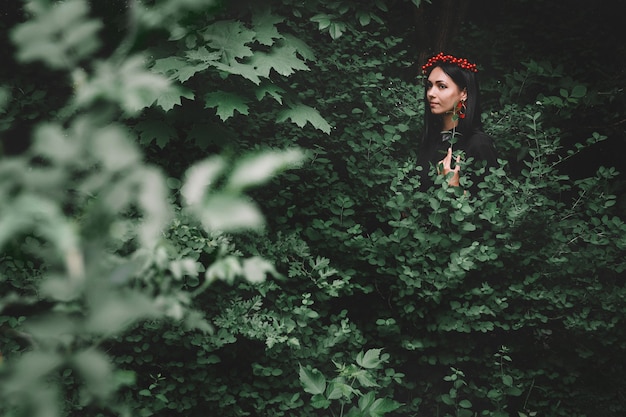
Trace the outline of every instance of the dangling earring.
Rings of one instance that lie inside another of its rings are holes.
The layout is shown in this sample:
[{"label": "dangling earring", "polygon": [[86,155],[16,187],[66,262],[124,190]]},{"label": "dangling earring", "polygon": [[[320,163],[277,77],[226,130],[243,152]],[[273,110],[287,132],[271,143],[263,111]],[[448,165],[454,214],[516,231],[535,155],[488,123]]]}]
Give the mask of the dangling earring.
[{"label": "dangling earring", "polygon": [[467,109],[467,107],[465,103],[465,100],[462,100],[458,102],[457,107],[457,112],[458,116],[460,119],[464,119]]}]

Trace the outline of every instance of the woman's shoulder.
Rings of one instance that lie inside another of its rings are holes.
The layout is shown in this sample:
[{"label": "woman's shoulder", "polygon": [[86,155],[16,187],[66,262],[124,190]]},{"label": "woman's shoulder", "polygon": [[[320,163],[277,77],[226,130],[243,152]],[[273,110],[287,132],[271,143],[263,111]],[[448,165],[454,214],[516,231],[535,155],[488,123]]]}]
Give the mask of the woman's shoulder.
[{"label": "woman's shoulder", "polygon": [[488,164],[493,165],[495,164],[497,157],[493,138],[489,135],[481,131],[475,131],[466,138],[465,147],[468,155],[480,160],[487,160]]},{"label": "woman's shoulder", "polygon": [[467,138],[467,142],[470,144],[493,144],[493,138],[489,135],[482,131],[473,131]]}]

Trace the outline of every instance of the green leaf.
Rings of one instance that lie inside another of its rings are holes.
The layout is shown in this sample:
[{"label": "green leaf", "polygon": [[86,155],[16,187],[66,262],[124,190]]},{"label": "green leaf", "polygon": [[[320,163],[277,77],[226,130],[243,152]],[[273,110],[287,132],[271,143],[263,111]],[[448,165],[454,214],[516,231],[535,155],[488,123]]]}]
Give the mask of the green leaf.
[{"label": "green leaf", "polygon": [[171,57],[161,58],[154,61],[150,68],[154,71],[165,75],[172,76],[180,69],[188,65],[186,61],[179,57],[175,56],[169,56]]},{"label": "green leaf", "polygon": [[243,63],[235,62],[229,64],[225,64],[220,62],[212,62],[211,65],[213,65],[215,68],[228,74],[238,75],[252,82],[257,85],[259,85],[261,81],[259,77],[262,76],[254,66],[247,63]]},{"label": "green leaf", "polygon": [[221,21],[211,24],[202,34],[208,46],[220,52],[221,56],[220,58],[221,62],[230,65],[237,63],[237,59],[252,56],[253,54],[252,49],[246,45],[251,43],[255,40],[256,33],[246,28],[241,22],[228,20],[230,21]]},{"label": "green leaf", "polygon": [[202,203],[208,191],[214,184],[217,178],[226,167],[225,161],[220,157],[215,156],[204,160],[193,165],[186,171],[184,184],[181,189],[181,193],[184,203],[188,206],[193,206]]},{"label": "green leaf", "polygon": [[[197,63],[192,65],[188,62],[178,57],[168,57],[166,58],[157,59],[154,63],[151,68],[152,71],[165,75],[172,79],[182,82],[186,81],[197,73],[209,68],[209,63]],[[207,50],[207,58],[212,56],[215,59],[219,59],[219,54],[210,55]],[[203,48],[205,52],[207,49]]]},{"label": "green leaf", "polygon": [[468,400],[466,399],[459,401],[459,405],[460,407],[468,409],[472,407],[472,403]]},{"label": "green leaf", "polygon": [[453,404],[454,406],[454,399],[447,393],[445,393],[441,395],[441,399],[444,404],[452,406]]},{"label": "green leaf", "polygon": [[[196,49],[187,51],[185,55],[188,59],[195,61],[199,61],[203,63],[210,63],[215,61],[219,61],[221,54],[215,51],[211,52],[204,46],[200,46],[202,47]],[[169,57],[164,59],[170,59]]]},{"label": "green leaf", "polygon": [[93,301],[92,311],[85,324],[87,331],[94,334],[111,335],[118,333],[139,320],[158,317],[159,313],[153,299],[137,291],[132,291],[124,294],[111,292],[105,292],[98,294],[98,299]]},{"label": "green leaf", "polygon": [[69,280],[65,277],[51,276],[42,282],[40,289],[42,295],[49,297],[55,300],[64,301],[69,301],[78,297],[81,293],[82,288],[75,280]]},{"label": "green leaf", "polygon": [[345,23],[341,22],[334,22],[330,25],[329,29],[329,33],[332,39],[337,39],[342,36],[343,32],[347,29]]},{"label": "green leaf", "polygon": [[295,166],[302,161],[304,154],[299,150],[293,149],[284,151],[268,151],[258,154],[240,159],[229,178],[226,188],[233,190],[239,190],[262,184],[268,181],[280,171]]},{"label": "green leaf", "polygon": [[25,390],[31,389],[35,386],[40,387],[39,383],[45,378],[49,378],[48,374],[63,364],[63,359],[58,353],[54,352],[39,350],[32,351],[27,351],[20,355],[16,356],[15,361],[12,365],[13,369],[13,375],[10,388],[13,392],[19,393]]},{"label": "green leaf", "polygon": [[48,123],[44,123],[36,127],[34,138],[35,138],[34,149],[39,155],[47,158],[54,163],[69,163],[76,158],[80,158],[81,147],[80,143],[72,136],[67,134],[62,127],[56,124]]},{"label": "green leaf", "polygon": [[130,387],[136,384],[136,372],[132,371],[118,369],[114,371],[113,376],[115,381],[115,385],[118,387],[126,386]]},{"label": "green leaf", "polygon": [[587,87],[583,85],[576,85],[572,90],[570,96],[574,98],[580,98],[584,97],[587,93]]},{"label": "green leaf", "polygon": [[55,246],[60,252],[65,253],[76,249],[78,236],[70,220],[63,215],[61,208],[53,201],[38,195],[22,193],[22,194],[10,200],[8,206],[1,207],[3,212],[0,218],[0,248],[17,233],[28,231],[34,231]]},{"label": "green leaf", "polygon": [[367,26],[371,21],[371,17],[369,13],[368,12],[358,11],[357,14],[357,16],[362,27],[363,26]]},{"label": "green leaf", "polygon": [[92,132],[93,138],[91,142],[92,151],[106,169],[110,171],[119,171],[135,165],[140,159],[140,151],[134,142],[130,139],[125,130],[118,126],[112,124],[109,126]]},{"label": "green leaf", "polygon": [[281,75],[286,77],[293,74],[296,70],[309,70],[309,68],[296,54],[296,49],[291,45],[282,43],[280,46],[273,47],[269,53],[259,52],[254,54],[250,61],[250,65],[252,65],[259,75],[268,78],[272,69]]},{"label": "green leaf", "polygon": [[116,103],[130,116],[153,104],[163,94],[171,91],[171,82],[163,75],[148,70],[145,66],[145,61],[144,57],[137,55],[129,58],[120,65],[114,65],[110,62],[98,64],[94,76],[78,86],[74,98],[76,106],[86,106],[100,99],[104,99]]},{"label": "green leaf", "polygon": [[102,352],[95,349],[88,349],[76,353],[73,358],[72,361],[76,368],[82,376],[85,382],[86,387],[91,394],[99,398],[106,398],[113,393],[116,387],[113,377],[113,366],[110,359]]},{"label": "green leaf", "polygon": [[10,34],[17,47],[17,58],[24,62],[31,62],[40,60],[52,68],[70,68],[80,60],[86,58],[98,49],[99,41],[96,34],[102,28],[102,23],[96,20],[88,20],[89,7],[85,0],[68,0],[63,2],[59,2],[46,11],[40,9],[35,18],[17,26]]},{"label": "green leaf", "polygon": [[212,263],[205,273],[205,277],[207,281],[211,282],[217,279],[231,283],[233,282],[236,277],[240,276],[243,272],[242,267],[237,257],[233,256],[227,256]]},{"label": "green leaf", "polygon": [[360,371],[353,374],[353,375],[359,382],[363,387],[372,388],[370,387],[375,387],[379,386],[376,382],[373,377],[369,372],[362,370]]},{"label": "green leaf", "polygon": [[319,394],[323,394],[326,388],[326,379],[322,373],[316,369],[306,369],[300,365],[299,374],[300,381],[303,386],[305,391],[311,394],[315,395]]},{"label": "green leaf", "polygon": [[503,375],[502,378],[502,382],[505,386],[510,387],[512,386],[513,382],[513,378],[509,375]]},{"label": "green leaf", "polygon": [[315,61],[316,57],[314,51],[303,41],[296,37],[289,34],[284,34],[283,37],[285,41],[284,42],[288,45],[295,49],[296,53],[301,56],[304,60],[311,61]]},{"label": "green leaf", "polygon": [[318,23],[318,29],[321,31],[329,27],[331,23],[332,16],[325,14],[318,14],[310,18],[311,21]]},{"label": "green leaf", "polygon": [[271,14],[269,8],[262,13],[254,15],[252,19],[252,24],[256,34],[255,38],[261,45],[271,46],[274,42],[274,40],[282,38],[282,36],[277,30],[275,25],[284,21],[284,18]]},{"label": "green leaf", "polygon": [[322,395],[320,394],[316,394],[318,395],[314,395],[311,399],[311,404],[314,408],[321,409],[327,409],[331,404],[331,402]]},{"label": "green leaf", "polygon": [[381,398],[375,400],[371,405],[369,409],[369,414],[373,417],[379,417],[389,412],[395,411],[397,409],[401,406],[401,404],[393,400],[385,398]]},{"label": "green leaf", "polygon": [[282,95],[286,91],[274,84],[267,83],[263,85],[255,90],[255,95],[260,102],[264,97],[269,95],[271,97],[280,104],[282,104]]},{"label": "green leaf", "polygon": [[356,361],[358,365],[364,368],[369,369],[373,369],[377,367],[381,364],[380,355],[383,349],[371,349],[364,353],[360,352],[357,356]]},{"label": "green leaf", "polygon": [[204,70],[210,66],[207,64],[197,64],[191,65],[186,61],[180,58],[171,56],[173,57],[161,58],[156,60],[150,69],[154,72],[168,76],[171,79],[183,82],[194,76],[198,72]]},{"label": "green leaf", "polygon": [[242,114],[247,115],[249,108],[247,104],[248,100],[236,94],[222,91],[205,94],[205,108],[216,108],[217,115],[223,120],[226,120],[234,115],[235,110]]},{"label": "green leaf", "polygon": [[249,282],[254,283],[259,283],[265,281],[266,275],[268,272],[273,276],[277,276],[278,274],[273,264],[262,258],[257,256],[243,260],[243,272],[244,276]]},{"label": "green leaf", "polygon": [[170,86],[172,87],[162,94],[157,98],[156,104],[164,110],[167,111],[173,109],[177,104],[179,107],[182,103],[180,98],[185,98],[191,100],[195,99],[194,93],[190,90],[177,86]]},{"label": "green leaf", "polygon": [[149,119],[138,122],[134,129],[139,133],[140,143],[145,146],[151,144],[153,141],[162,149],[173,139],[177,138],[177,134],[174,128],[170,124],[161,120]]},{"label": "green leaf", "polygon": [[316,109],[300,103],[300,104],[293,105],[288,109],[280,112],[277,118],[277,122],[283,122],[288,119],[300,127],[304,127],[309,122],[314,127],[330,135],[331,127],[328,123],[320,114]]},{"label": "green leaf", "polygon": [[349,385],[341,381],[336,380],[329,383],[326,396],[330,400],[342,398],[349,398],[354,393],[354,389]]},{"label": "green leaf", "polygon": [[506,388],[507,389],[505,391],[507,395],[516,396],[520,396],[523,392],[520,388],[513,386]]},{"label": "green leaf", "polygon": [[211,121],[199,121],[198,123],[194,123],[189,129],[186,135],[186,139],[198,146],[199,149],[203,151],[210,145],[216,145],[221,146],[230,142],[235,139],[235,133],[227,128],[221,121],[209,122]]},{"label": "green leaf", "polygon": [[195,208],[194,212],[207,231],[214,232],[218,231],[225,232],[235,232],[250,229],[260,229],[264,224],[264,219],[259,209],[255,203],[248,198],[234,195],[224,194],[216,194],[207,198],[206,202]]},{"label": "green leaf", "polygon": [[462,230],[468,232],[474,231],[476,230],[476,226],[472,223],[468,222],[463,222],[462,226],[461,227]]},{"label": "green leaf", "polygon": [[491,399],[492,400],[497,400],[501,398],[502,396],[502,392],[498,390],[494,389],[491,389],[487,394],[487,398]]},{"label": "green leaf", "polygon": [[2,114],[6,112],[6,108],[9,103],[11,99],[11,93],[9,89],[5,86],[0,86],[0,114]]},{"label": "green leaf", "polygon": [[366,412],[372,405],[375,401],[375,396],[374,392],[371,392],[371,391],[366,394],[360,397],[358,402],[359,408],[362,412]]}]

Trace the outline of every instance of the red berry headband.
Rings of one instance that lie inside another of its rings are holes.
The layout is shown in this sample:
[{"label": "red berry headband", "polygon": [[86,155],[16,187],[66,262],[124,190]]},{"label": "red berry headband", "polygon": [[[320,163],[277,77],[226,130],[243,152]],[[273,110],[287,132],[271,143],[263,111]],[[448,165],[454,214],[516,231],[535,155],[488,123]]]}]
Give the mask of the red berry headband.
[{"label": "red berry headband", "polygon": [[438,63],[450,63],[456,65],[461,68],[473,72],[478,72],[476,65],[470,62],[464,58],[457,58],[451,55],[444,55],[441,51],[440,53],[432,57],[422,66],[422,71],[425,75],[429,69],[434,66]]}]

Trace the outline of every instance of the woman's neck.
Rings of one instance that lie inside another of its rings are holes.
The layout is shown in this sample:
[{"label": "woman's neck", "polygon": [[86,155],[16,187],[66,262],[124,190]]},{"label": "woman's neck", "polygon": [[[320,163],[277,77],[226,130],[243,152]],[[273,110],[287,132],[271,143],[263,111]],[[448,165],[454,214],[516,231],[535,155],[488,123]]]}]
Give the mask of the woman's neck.
[{"label": "woman's neck", "polygon": [[454,121],[452,117],[452,113],[448,114],[443,115],[442,125],[442,130],[452,130],[457,127],[458,123],[458,120]]}]

